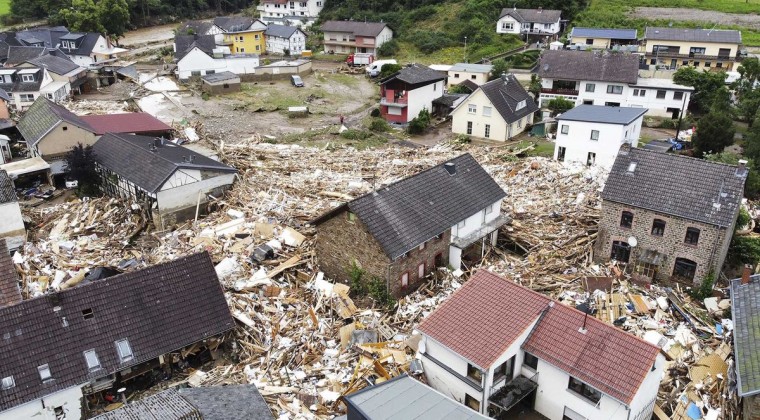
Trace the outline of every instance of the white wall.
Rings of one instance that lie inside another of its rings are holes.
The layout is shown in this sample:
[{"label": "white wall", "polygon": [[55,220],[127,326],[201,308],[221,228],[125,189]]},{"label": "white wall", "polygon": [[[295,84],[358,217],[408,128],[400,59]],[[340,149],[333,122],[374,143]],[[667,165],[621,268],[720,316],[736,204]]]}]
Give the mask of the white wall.
[{"label": "white wall", "polygon": [[270,36],[266,36],[266,49],[268,53],[284,54],[284,50],[286,49],[290,50],[290,54],[300,54],[305,48],[305,43],[306,37],[301,31],[297,31],[292,34],[290,38],[286,38]]},{"label": "white wall", "polygon": [[[452,132],[460,134],[470,135],[476,137],[485,138],[485,131],[486,125],[489,125],[489,134],[488,139],[501,141],[505,141],[521,133],[526,129],[527,125],[533,123],[533,113],[529,114],[519,120],[508,125],[481,89],[466,97],[461,103],[452,113]],[[491,116],[484,115],[484,107],[491,107]],[[467,126],[468,122],[472,122],[472,134],[467,134]],[[469,113],[469,107],[471,104],[476,106],[476,113]],[[527,101],[533,100],[527,97],[526,104],[527,107]]]},{"label": "white wall", "polygon": [[[500,33],[519,34],[520,32],[521,26],[520,22],[518,22],[511,16],[507,15],[497,21],[496,33]],[[503,29],[503,23],[512,23],[512,29]]]},{"label": "white wall", "polygon": [[204,204],[207,200],[205,194],[218,187],[232,185],[235,175],[234,173],[224,173],[197,182],[187,183],[183,185],[172,188],[160,190],[156,195],[160,212],[164,213],[196,205],[198,201],[199,191],[201,191],[200,202]]},{"label": "white wall", "polygon": [[17,201],[0,204],[0,224],[0,237],[24,235],[25,229],[20,208]]},{"label": "white wall", "polygon": [[[663,89],[659,89],[651,87],[645,87],[633,86],[628,88],[628,95],[627,106],[634,107],[641,107],[649,109],[647,115],[651,116],[671,118],[672,114],[666,111],[669,108],[682,109],[687,112],[691,96],[691,91]],[[665,99],[657,99],[657,91],[665,91]],[[684,93],[682,99],[674,99],[674,95],[676,91]],[[634,96],[635,90],[645,90],[644,96]],[[686,98],[685,106],[683,98]]]},{"label": "white wall", "polygon": [[[463,238],[475,232],[486,224],[498,218],[501,213],[501,199],[493,203],[492,211],[486,215],[486,208],[470,216],[464,220],[464,226],[458,227],[459,223],[455,224],[450,230],[451,234],[450,237],[452,242],[458,238]],[[449,246],[449,265],[455,269],[461,267],[461,258],[462,250],[454,246]],[[492,245],[495,245],[496,235],[494,234],[491,239]]]},{"label": "white wall", "polygon": [[27,403],[2,412],[0,412],[0,420],[17,420],[24,419],[47,420],[56,420],[55,411],[55,407],[62,407],[66,419],[82,419],[81,404],[82,393],[81,386],[75,386]]},{"label": "white wall", "polygon": [[68,55],[69,58],[76,64],[80,66],[87,67],[95,63],[94,59],[93,58],[89,56],[75,55]]},{"label": "white wall", "polygon": [[407,92],[408,101],[407,118],[407,122],[418,116],[420,111],[424,108],[432,113],[433,109],[432,102],[433,100],[443,96],[444,83],[442,80]]},{"label": "white wall", "polygon": [[217,73],[225,71],[229,71],[238,74],[251,74],[255,73],[255,69],[259,64],[259,57],[230,58],[235,56],[230,56],[223,58],[214,58],[196,48],[183,57],[177,64],[177,73],[179,79],[187,79],[191,77],[193,71],[199,71],[201,75],[206,75],[208,70],[213,70]]},{"label": "white wall", "polygon": [[[643,120],[643,115],[630,124],[626,125],[597,123],[577,121],[558,120],[554,156],[557,160],[559,147],[566,147],[564,162],[579,162],[586,164],[589,152],[596,153],[595,165],[600,166],[608,170],[611,169],[621,145],[628,139],[633,147],[637,146]],[[591,130],[599,130],[599,140],[591,140]],[[562,126],[568,126],[568,134],[562,134]]]},{"label": "white wall", "polygon": [[472,72],[460,71],[448,70],[448,82],[447,86],[451,87],[459,84],[465,80],[469,80],[477,85],[481,85],[487,82],[489,73]]},{"label": "white wall", "polygon": [[377,54],[376,50],[382,45],[386,42],[390,41],[393,37],[393,32],[387,25],[375,39],[375,49],[374,54],[376,55]]},{"label": "white wall", "polygon": [[662,354],[658,354],[654,365],[655,370],[649,372],[639,389],[635,395],[633,400],[630,405],[631,409],[631,420],[643,410],[648,409],[648,405],[656,398],[660,382],[663,378],[663,374],[666,362],[665,358]]}]

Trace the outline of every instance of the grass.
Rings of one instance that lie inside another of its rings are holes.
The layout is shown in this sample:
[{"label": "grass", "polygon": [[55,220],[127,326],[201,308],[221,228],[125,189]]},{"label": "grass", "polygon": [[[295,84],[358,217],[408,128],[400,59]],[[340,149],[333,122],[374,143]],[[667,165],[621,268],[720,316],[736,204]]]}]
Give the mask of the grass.
[{"label": "grass", "polygon": [[0,0],[0,16],[2,15],[6,15],[10,13],[10,0]]},{"label": "grass", "polygon": [[523,140],[516,144],[510,146],[510,150],[520,150],[531,145],[536,146],[531,150],[525,153],[527,157],[544,157],[551,158],[553,157],[555,144],[548,140],[538,137],[534,138]]}]

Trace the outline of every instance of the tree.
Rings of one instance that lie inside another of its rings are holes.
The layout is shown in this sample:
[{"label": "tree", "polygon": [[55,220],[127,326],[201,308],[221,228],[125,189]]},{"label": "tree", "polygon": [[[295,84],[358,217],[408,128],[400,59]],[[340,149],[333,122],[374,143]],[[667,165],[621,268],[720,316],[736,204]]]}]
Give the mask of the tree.
[{"label": "tree", "polygon": [[534,100],[538,100],[542,88],[541,83],[541,77],[534,73],[531,76],[531,80],[529,85],[528,90],[534,96]]},{"label": "tree", "polygon": [[498,78],[503,74],[509,73],[509,65],[506,60],[502,59],[497,59],[492,62],[492,69],[488,80],[494,80]]},{"label": "tree", "polygon": [[557,97],[551,100],[550,100],[547,106],[550,111],[552,111],[552,115],[557,116],[555,115],[561,114],[573,108],[574,107],[574,103],[568,100],[563,97]]},{"label": "tree", "polygon": [[384,57],[391,57],[397,54],[400,48],[397,39],[392,39],[385,42],[379,47],[377,51],[379,56]]},{"label": "tree", "polygon": [[735,128],[732,119],[728,114],[718,109],[714,108],[709,113],[705,115],[698,121],[696,133],[694,135],[692,141],[697,156],[702,156],[706,153],[721,153],[728,146],[734,143]]},{"label": "tree", "polygon": [[756,57],[749,57],[742,60],[742,61],[737,70],[740,73],[741,77],[740,81],[745,82],[750,88],[754,88],[754,84],[760,80],[760,60]]},{"label": "tree", "polygon": [[69,152],[65,155],[66,168],[68,172],[68,177],[78,181],[78,192],[82,195],[90,196],[99,194],[99,176],[95,168],[95,155],[91,145],[84,146],[80,143],[71,148]]},{"label": "tree", "polygon": [[103,28],[106,35],[118,43],[118,39],[123,36],[130,21],[129,5],[126,0],[99,0],[98,6],[98,16],[100,23]]},{"label": "tree", "polygon": [[61,9],[58,14],[58,18],[64,21],[67,27],[73,32],[95,32],[102,33],[106,31],[101,22],[100,10],[93,0],[73,0],[70,7]]},{"label": "tree", "polygon": [[699,71],[690,66],[685,66],[678,69],[673,76],[673,81],[678,84],[694,87],[694,91],[691,97],[689,108],[693,111],[699,113],[709,112],[710,107],[713,105],[715,93],[725,87],[726,72],[720,72],[714,73],[706,71]]},{"label": "tree", "polygon": [[748,132],[744,134],[744,155],[750,159],[752,159],[757,162],[760,162],[760,115],[755,117],[756,118],[754,123],[748,131]]},{"label": "tree", "polygon": [[387,63],[382,66],[380,71],[379,78],[383,79],[384,78],[392,75],[398,72],[402,69],[402,66],[397,64]]},{"label": "tree", "polygon": [[753,89],[743,93],[739,99],[737,108],[739,113],[748,124],[749,127],[752,127],[760,108],[760,89]]}]

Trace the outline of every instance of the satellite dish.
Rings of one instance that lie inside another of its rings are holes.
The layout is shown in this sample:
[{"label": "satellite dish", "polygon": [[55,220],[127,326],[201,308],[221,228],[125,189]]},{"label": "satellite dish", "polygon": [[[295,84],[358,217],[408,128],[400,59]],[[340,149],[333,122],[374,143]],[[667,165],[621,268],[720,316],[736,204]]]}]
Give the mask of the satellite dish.
[{"label": "satellite dish", "polygon": [[637,239],[633,236],[632,236],[627,239],[629,240],[627,240],[630,247],[636,247],[638,242],[637,243]]}]

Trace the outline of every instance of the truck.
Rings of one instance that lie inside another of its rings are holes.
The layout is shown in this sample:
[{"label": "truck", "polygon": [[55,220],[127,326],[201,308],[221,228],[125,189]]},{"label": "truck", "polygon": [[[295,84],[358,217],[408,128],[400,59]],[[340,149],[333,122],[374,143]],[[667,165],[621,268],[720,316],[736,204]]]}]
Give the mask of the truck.
[{"label": "truck", "polygon": [[349,55],[346,59],[346,64],[350,66],[363,66],[370,65],[374,60],[374,56],[369,53],[354,53]]},{"label": "truck", "polygon": [[366,67],[366,72],[368,76],[372,77],[376,77],[380,74],[383,65],[388,64],[397,64],[397,61],[394,59],[390,59],[386,60],[379,60],[375,61]]}]

